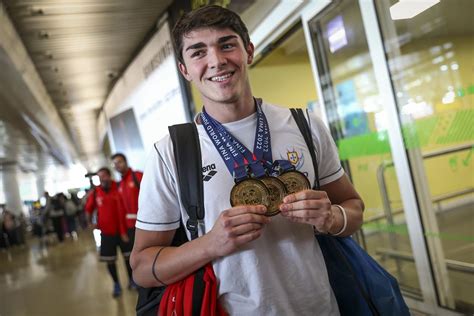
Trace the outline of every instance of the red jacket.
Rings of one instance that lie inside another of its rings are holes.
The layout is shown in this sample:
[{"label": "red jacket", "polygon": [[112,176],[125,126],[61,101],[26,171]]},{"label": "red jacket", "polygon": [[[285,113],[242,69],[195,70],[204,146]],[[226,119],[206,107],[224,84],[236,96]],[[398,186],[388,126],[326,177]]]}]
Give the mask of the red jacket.
[{"label": "red jacket", "polygon": [[[139,185],[143,177],[143,173],[138,171],[133,171],[130,167],[124,176],[123,176],[121,181],[120,181],[118,190],[122,199],[126,212],[126,224],[127,228],[134,228],[137,216],[138,207]],[[134,179],[133,174],[135,175],[136,181]],[[136,183],[136,182],[138,182],[138,187]]]},{"label": "red jacket", "polygon": [[111,186],[108,192],[105,192],[101,186],[98,186],[93,189],[97,193],[91,192],[89,195],[85,207],[85,211],[91,215],[96,208],[97,210],[97,228],[100,229],[103,234],[108,235],[126,234],[125,215],[125,209],[117,189],[117,184],[112,181]]}]

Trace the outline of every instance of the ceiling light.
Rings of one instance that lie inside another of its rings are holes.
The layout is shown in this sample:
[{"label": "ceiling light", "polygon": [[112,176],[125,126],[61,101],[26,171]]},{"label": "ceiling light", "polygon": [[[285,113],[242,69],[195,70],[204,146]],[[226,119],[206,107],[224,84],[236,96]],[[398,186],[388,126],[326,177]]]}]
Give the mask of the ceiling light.
[{"label": "ceiling light", "polygon": [[412,18],[440,2],[440,0],[401,0],[397,3],[396,3],[390,7],[390,13],[392,20],[408,19]]}]

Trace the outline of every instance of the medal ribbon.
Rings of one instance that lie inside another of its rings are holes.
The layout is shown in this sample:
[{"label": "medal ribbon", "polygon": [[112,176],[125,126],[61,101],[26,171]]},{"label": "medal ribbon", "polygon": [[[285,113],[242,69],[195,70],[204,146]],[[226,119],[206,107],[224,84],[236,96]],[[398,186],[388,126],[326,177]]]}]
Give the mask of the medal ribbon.
[{"label": "medal ribbon", "polygon": [[261,164],[266,162],[270,164],[272,158],[271,151],[270,134],[267,121],[261,107],[261,100],[256,101],[257,113],[257,125],[253,153],[249,150],[231,134],[225,128],[222,124],[213,118],[203,109],[201,116],[202,122],[208,135],[224,161],[229,171],[234,177],[237,182],[247,175],[248,169],[245,167],[249,166],[252,172],[253,176],[258,178],[265,175],[265,170]]},{"label": "medal ribbon", "polygon": [[247,177],[247,169],[248,161],[239,151],[234,148],[227,138],[223,135],[217,130],[212,118],[203,110],[200,116],[204,127],[206,132],[216,148],[227,167],[229,171],[234,177],[235,181],[239,181]]},{"label": "medal ribbon", "polygon": [[287,160],[276,160],[273,165],[273,173],[274,171],[277,175],[283,172],[291,170],[295,170],[295,167]]}]

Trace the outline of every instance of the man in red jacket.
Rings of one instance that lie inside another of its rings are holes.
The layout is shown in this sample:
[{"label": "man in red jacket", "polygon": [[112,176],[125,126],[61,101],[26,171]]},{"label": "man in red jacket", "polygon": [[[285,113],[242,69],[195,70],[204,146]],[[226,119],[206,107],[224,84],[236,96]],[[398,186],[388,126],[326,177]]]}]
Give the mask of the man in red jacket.
[{"label": "man in red jacket", "polygon": [[121,180],[119,184],[118,190],[126,210],[126,223],[128,235],[133,245],[136,219],[138,208],[138,200],[140,185],[143,176],[143,172],[132,170],[128,165],[125,155],[121,153],[116,153],[111,157],[115,170],[121,174]]},{"label": "man in red jacket", "polygon": [[125,221],[125,208],[118,192],[117,185],[112,179],[110,169],[103,167],[97,171],[101,184],[93,189],[88,196],[85,208],[88,224],[92,225],[91,220],[91,216],[95,209],[97,209],[97,227],[101,232],[100,260],[106,262],[108,270],[114,282],[113,296],[116,297],[120,295],[122,291],[119,281],[115,262],[117,255],[117,246],[119,246],[122,252],[130,281],[132,280],[132,273],[129,262],[129,258],[133,245],[129,241]]}]

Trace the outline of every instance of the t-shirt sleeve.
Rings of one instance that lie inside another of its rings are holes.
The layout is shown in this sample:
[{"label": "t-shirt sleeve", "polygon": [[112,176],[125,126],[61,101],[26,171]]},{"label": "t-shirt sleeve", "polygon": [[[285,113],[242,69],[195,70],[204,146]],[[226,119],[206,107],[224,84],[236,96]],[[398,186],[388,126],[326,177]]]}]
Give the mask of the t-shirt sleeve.
[{"label": "t-shirt sleeve", "polygon": [[315,147],[318,166],[319,178],[321,186],[332,182],[344,175],[344,170],[341,165],[336,145],[329,131],[321,120],[313,113],[309,114],[311,128],[315,142]]},{"label": "t-shirt sleeve", "polygon": [[137,215],[136,227],[140,229],[152,231],[164,231],[176,229],[179,227],[181,215],[180,208],[179,197],[176,190],[175,167],[171,141],[169,137],[165,137],[164,139],[154,145],[154,149],[149,154],[145,167],[140,187],[139,202],[139,207]]}]

